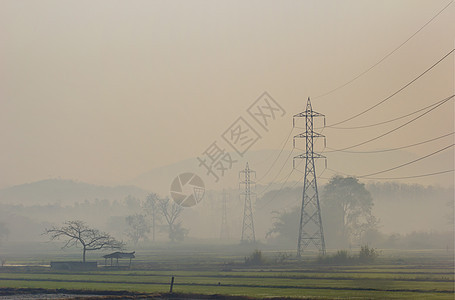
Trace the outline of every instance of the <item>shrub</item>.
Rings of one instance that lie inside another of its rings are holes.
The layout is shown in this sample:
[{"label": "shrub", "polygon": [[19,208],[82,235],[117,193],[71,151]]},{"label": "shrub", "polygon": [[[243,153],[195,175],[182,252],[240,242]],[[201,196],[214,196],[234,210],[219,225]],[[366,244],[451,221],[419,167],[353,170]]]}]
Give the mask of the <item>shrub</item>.
[{"label": "shrub", "polygon": [[338,250],[336,254],[330,255],[322,255],[318,256],[317,263],[322,264],[332,264],[365,263],[370,263],[374,262],[379,255],[378,251],[365,245],[366,246],[362,246],[358,256],[356,255],[352,256],[348,254],[347,250]]},{"label": "shrub", "polygon": [[289,260],[291,257],[292,256],[288,253],[284,252],[278,252],[275,258],[275,263],[282,264]]},{"label": "shrub", "polygon": [[261,265],[265,263],[265,260],[263,256],[262,257],[262,252],[259,250],[255,250],[249,257],[245,257],[245,264],[248,265]]},{"label": "shrub", "polygon": [[374,261],[379,255],[379,253],[374,248],[370,248],[366,245],[364,246],[362,246],[359,255],[359,261],[365,263],[369,263]]}]

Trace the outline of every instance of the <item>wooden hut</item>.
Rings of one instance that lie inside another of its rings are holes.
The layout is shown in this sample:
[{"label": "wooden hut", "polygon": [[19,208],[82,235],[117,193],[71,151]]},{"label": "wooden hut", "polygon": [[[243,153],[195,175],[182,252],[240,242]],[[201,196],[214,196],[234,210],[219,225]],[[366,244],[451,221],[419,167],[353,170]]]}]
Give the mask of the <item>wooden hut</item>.
[{"label": "wooden hut", "polygon": [[107,265],[107,260],[110,259],[110,265],[113,266],[113,260],[116,259],[116,265],[118,268],[119,264],[119,259],[125,258],[129,258],[129,267],[131,267],[132,259],[135,258],[135,251],[131,252],[116,252],[102,256],[105,258],[105,265]]}]

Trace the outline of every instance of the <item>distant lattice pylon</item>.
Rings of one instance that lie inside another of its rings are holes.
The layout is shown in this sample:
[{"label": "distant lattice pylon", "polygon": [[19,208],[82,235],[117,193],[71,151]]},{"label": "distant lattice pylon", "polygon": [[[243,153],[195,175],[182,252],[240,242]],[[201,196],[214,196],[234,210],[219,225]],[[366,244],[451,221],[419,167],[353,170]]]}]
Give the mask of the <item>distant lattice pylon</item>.
[{"label": "distant lattice pylon", "polygon": [[252,177],[256,175],[256,172],[250,169],[247,162],[245,169],[239,172],[239,176],[241,179],[239,186],[243,192],[241,192],[240,196],[244,201],[244,212],[242,229],[242,233],[241,242],[255,242],[255,237],[254,222],[251,198],[256,196],[251,190],[251,186],[255,184],[252,180]]},{"label": "distant lattice pylon", "polygon": [[229,199],[229,194],[224,190],[223,189],[221,206],[222,206],[221,222],[220,239],[223,240],[228,240],[229,238],[229,230],[227,220],[227,203]]}]

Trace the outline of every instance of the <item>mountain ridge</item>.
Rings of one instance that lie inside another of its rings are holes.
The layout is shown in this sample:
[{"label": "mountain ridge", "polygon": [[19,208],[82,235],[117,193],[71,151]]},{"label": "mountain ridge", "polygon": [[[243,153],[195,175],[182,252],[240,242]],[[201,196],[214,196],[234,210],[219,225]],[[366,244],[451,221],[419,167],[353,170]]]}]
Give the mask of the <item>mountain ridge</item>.
[{"label": "mountain ridge", "polygon": [[123,200],[126,196],[140,197],[144,197],[148,192],[136,186],[128,185],[108,186],[98,185],[67,179],[45,179],[37,181],[0,189],[0,204],[22,204],[26,205],[62,203],[69,204],[76,202],[82,202],[86,200],[104,199],[115,200]]}]

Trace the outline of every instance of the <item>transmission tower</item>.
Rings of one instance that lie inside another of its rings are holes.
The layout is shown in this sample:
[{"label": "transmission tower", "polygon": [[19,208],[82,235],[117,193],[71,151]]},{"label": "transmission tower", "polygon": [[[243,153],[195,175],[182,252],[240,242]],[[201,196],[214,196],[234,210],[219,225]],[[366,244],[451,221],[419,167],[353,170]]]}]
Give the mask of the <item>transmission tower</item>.
[{"label": "transmission tower", "polygon": [[251,197],[256,195],[251,192],[251,185],[256,184],[250,180],[253,174],[256,175],[256,172],[250,169],[247,162],[245,169],[239,172],[239,176],[241,179],[239,186],[244,185],[244,192],[239,195],[244,198],[244,212],[241,241],[242,243],[246,242],[255,243],[255,236],[253,216],[252,206],[251,201]]},{"label": "transmission tower", "polygon": [[314,159],[326,157],[314,152],[313,146],[314,138],[326,137],[313,131],[313,117],[324,117],[324,125],[325,123],[325,116],[312,110],[310,98],[308,99],[305,111],[295,115],[293,120],[295,128],[295,118],[305,118],[306,132],[299,134],[294,137],[294,147],[296,138],[305,138],[306,142],[306,152],[293,158],[296,159],[305,159],[305,167],[303,193],[300,219],[298,243],[297,256],[300,258],[304,250],[312,244],[323,254],[325,254],[325,245],[318,192]]},{"label": "transmission tower", "polygon": [[221,223],[220,238],[221,240],[225,240],[229,239],[229,230],[227,222],[227,203],[229,196],[229,195],[223,188],[222,197],[222,210]]},{"label": "transmission tower", "polygon": [[150,215],[152,223],[151,225],[152,229],[152,240],[154,243],[155,239],[155,233],[157,214],[158,204],[157,204],[159,200],[157,195],[153,193],[147,195],[146,201],[143,206],[144,209],[147,215]]}]

